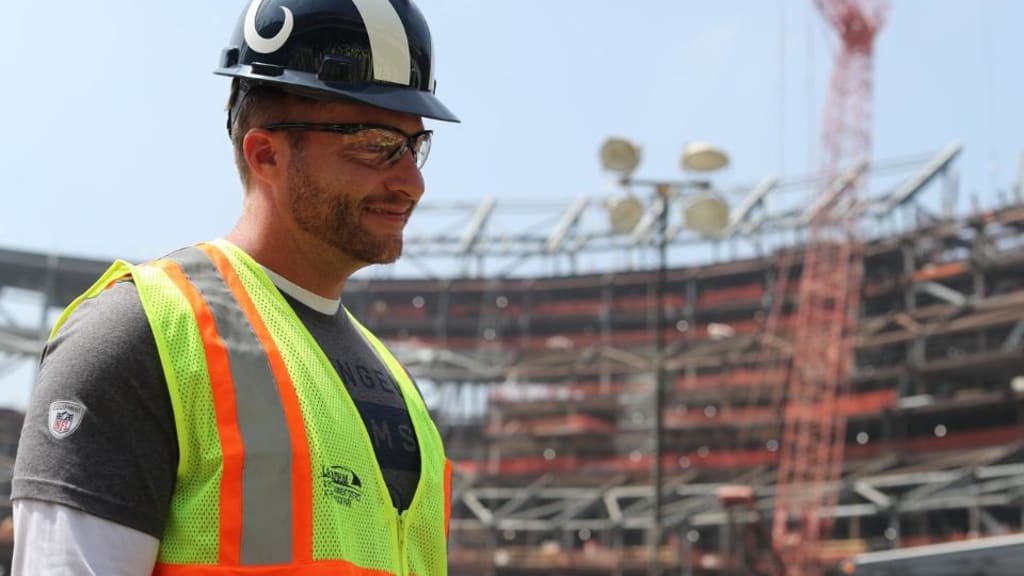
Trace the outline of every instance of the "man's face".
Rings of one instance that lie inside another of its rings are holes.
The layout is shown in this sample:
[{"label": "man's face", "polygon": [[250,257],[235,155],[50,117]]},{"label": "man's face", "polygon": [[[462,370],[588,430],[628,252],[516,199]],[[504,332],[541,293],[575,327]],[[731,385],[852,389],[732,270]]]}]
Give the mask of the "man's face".
[{"label": "man's face", "polygon": [[[358,136],[319,132],[303,132],[292,136],[294,143],[288,168],[288,205],[296,226],[303,232],[361,263],[369,264],[394,262],[402,253],[404,226],[424,191],[422,176],[411,154],[405,153],[394,165],[382,165],[368,152],[365,141]],[[296,106],[290,115],[295,121],[330,123],[370,123],[391,126],[407,134],[413,134],[423,129],[419,118],[354,104],[318,104],[308,107]]]}]

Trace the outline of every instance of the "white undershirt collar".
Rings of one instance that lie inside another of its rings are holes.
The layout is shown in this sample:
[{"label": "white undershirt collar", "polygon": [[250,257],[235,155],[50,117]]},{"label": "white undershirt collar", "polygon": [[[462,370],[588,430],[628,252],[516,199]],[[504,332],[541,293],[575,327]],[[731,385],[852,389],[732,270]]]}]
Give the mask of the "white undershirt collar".
[{"label": "white undershirt collar", "polygon": [[341,299],[331,299],[320,296],[292,282],[269,269],[264,266],[262,268],[277,288],[289,296],[306,306],[320,313],[331,316],[336,315],[341,306]]}]

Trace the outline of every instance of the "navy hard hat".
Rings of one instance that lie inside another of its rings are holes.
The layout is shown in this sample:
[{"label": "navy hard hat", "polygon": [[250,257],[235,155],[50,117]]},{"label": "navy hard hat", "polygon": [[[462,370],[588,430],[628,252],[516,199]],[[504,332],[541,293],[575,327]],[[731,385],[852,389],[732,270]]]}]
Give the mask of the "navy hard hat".
[{"label": "navy hard hat", "polygon": [[385,109],[444,121],[459,122],[458,118],[435,96],[434,57],[429,28],[420,11],[410,0],[252,0],[239,19],[229,46],[223,52],[216,74],[233,77],[240,81],[244,92],[258,85],[266,85],[313,98],[350,100]]}]

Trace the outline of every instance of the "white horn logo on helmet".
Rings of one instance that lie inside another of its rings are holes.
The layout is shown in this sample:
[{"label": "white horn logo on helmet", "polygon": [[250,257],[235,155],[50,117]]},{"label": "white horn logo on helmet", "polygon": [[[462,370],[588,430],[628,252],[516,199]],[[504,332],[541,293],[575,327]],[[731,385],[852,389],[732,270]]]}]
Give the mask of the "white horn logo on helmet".
[{"label": "white horn logo on helmet", "polygon": [[287,7],[280,7],[284,14],[284,22],[280,31],[273,37],[268,39],[261,36],[256,27],[256,20],[258,12],[263,0],[252,0],[245,18],[244,35],[247,44],[253,51],[263,54],[273,53],[280,49],[288,40],[294,28],[294,18],[292,13]]}]

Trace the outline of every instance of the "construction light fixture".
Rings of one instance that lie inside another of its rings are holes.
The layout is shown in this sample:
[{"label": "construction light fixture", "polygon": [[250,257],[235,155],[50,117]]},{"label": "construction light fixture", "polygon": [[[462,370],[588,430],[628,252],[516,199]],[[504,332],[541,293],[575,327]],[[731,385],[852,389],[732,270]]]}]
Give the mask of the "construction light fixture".
[{"label": "construction light fixture", "polygon": [[[716,236],[728,227],[730,219],[729,206],[722,198],[713,192],[709,182],[699,182],[698,187],[705,190],[690,198],[684,210],[684,223],[686,227],[705,237]],[[713,172],[729,166],[729,157],[725,151],[703,141],[688,143],[684,148],[680,163],[683,170],[693,172]]]},{"label": "construction light fixture", "polygon": [[687,144],[684,149],[681,159],[681,166],[685,171],[704,172],[712,172],[726,167],[729,163],[729,157],[724,151],[706,142],[700,141]]},{"label": "construction light fixture", "polygon": [[[632,176],[642,159],[641,147],[624,138],[612,137],[603,142],[600,153],[602,165],[606,170],[616,173],[620,179],[619,183],[627,186],[633,184],[662,186],[673,195],[681,194],[687,197],[683,212],[684,227],[706,237],[716,236],[728,227],[730,218],[728,204],[712,190],[708,181],[667,182],[651,182],[634,180]],[[612,233],[620,235],[631,233],[641,221],[646,210],[643,202],[631,191],[623,197],[606,202]],[[684,148],[680,164],[684,170],[691,172],[710,172],[726,167],[729,163],[729,157],[724,151],[706,142],[688,143]],[[688,195],[683,191],[688,188],[697,188],[697,192]]]},{"label": "construction light fixture", "polygon": [[618,234],[629,234],[634,230],[641,220],[645,212],[644,206],[635,194],[629,193],[624,197],[608,201],[606,205],[613,233]]},{"label": "construction light fixture", "polygon": [[[652,206],[656,206],[651,215],[657,217],[648,224],[655,225],[659,264],[655,283],[654,300],[657,306],[654,339],[657,352],[653,400],[654,424],[654,446],[652,480],[654,495],[649,541],[650,551],[650,576],[662,576],[661,547],[663,538],[662,511],[664,483],[663,478],[665,393],[669,386],[665,359],[667,354],[664,336],[666,328],[665,295],[667,280],[670,210],[674,199],[679,195],[686,199],[683,215],[685,227],[705,236],[718,235],[729,226],[729,207],[712,189],[708,180],[691,180],[679,182],[635,179],[632,175],[641,162],[641,148],[624,138],[614,137],[605,141],[600,152],[602,167],[619,175],[617,184],[630,190],[624,197],[606,203],[613,234],[634,233],[649,211],[630,189],[636,186],[653,188]],[[729,160],[726,153],[705,142],[694,142],[684,147],[681,163],[682,168],[689,172],[709,172],[728,166]],[[711,452],[705,445],[698,450],[698,456],[705,459]],[[704,413],[710,417],[717,414],[717,408],[709,407]],[[634,452],[630,458],[640,460],[640,452]],[[694,540],[700,535],[692,531]]]},{"label": "construction light fixture", "polygon": [[684,221],[685,227],[694,231],[703,236],[708,237],[718,235],[728,227],[730,222],[730,212],[728,204],[719,196],[710,191],[695,196],[688,201],[684,209]]},{"label": "construction light fixture", "polygon": [[642,156],[642,150],[639,146],[624,138],[614,137],[608,139],[601,148],[600,154],[602,165],[607,170],[618,173],[624,178],[628,178],[640,164]]}]

